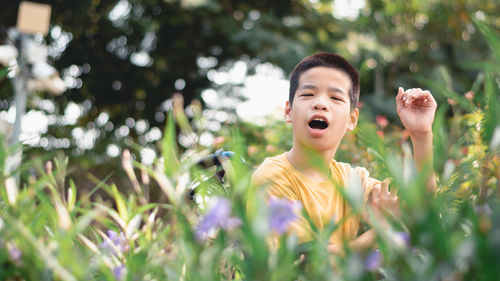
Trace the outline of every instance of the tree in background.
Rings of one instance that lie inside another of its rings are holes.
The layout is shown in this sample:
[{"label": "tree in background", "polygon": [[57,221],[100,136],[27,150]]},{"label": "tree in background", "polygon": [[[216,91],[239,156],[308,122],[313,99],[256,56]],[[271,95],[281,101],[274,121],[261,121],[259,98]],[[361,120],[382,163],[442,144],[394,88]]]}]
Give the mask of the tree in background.
[{"label": "tree in background", "polygon": [[[119,154],[121,147],[136,143],[143,147],[153,147],[161,135],[167,112],[172,108],[171,97],[176,92],[182,93],[185,104],[199,98],[203,90],[214,87],[219,96],[242,98],[239,85],[227,80],[217,81],[217,72],[229,70],[238,60],[246,63],[245,74],[252,74],[259,63],[270,62],[289,73],[298,60],[315,51],[334,51],[346,57],[360,69],[362,80],[362,100],[366,106],[363,111],[376,115],[382,113],[391,117],[392,97],[397,85],[408,87],[422,86],[416,78],[427,77],[441,81],[449,88],[465,94],[476,77],[476,72],[462,69],[461,62],[483,60],[488,56],[488,48],[472,23],[471,17],[481,17],[497,29],[500,25],[496,16],[500,11],[494,0],[454,1],[354,1],[288,0],[270,1],[180,0],[176,1],[132,0],[109,1],[85,0],[81,1],[39,1],[53,6],[51,31],[45,39],[50,46],[50,56],[70,90],[60,97],[45,95],[31,101],[30,108],[43,112],[49,126],[40,138],[33,137],[31,143],[33,150],[70,149],[69,155],[80,160],[80,165],[87,167],[108,162]],[[19,1],[12,1],[0,11],[0,21],[4,29],[14,25]],[[12,86],[5,78],[0,84],[1,110],[7,111],[11,104]],[[231,110],[233,103],[224,104],[222,97],[220,110]],[[342,4],[356,2],[361,5],[345,9]]]}]

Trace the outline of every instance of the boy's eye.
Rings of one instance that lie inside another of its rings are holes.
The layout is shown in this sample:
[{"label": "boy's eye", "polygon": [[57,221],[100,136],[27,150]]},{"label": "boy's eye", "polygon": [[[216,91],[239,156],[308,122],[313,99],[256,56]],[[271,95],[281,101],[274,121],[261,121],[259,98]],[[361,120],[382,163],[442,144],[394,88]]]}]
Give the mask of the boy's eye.
[{"label": "boy's eye", "polygon": [[313,96],[313,94],[309,93],[303,93],[305,94],[301,94],[301,96]]},{"label": "boy's eye", "polygon": [[334,97],[331,97],[332,100],[343,101],[343,99],[338,97],[332,96]]}]

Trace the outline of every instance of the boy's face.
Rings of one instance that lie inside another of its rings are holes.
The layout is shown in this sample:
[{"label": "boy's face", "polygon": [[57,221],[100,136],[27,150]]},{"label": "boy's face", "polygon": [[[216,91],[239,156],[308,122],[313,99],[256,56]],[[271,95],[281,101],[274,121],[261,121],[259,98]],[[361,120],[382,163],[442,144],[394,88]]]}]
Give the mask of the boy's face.
[{"label": "boy's face", "polygon": [[356,125],[358,117],[358,108],[351,111],[349,93],[351,86],[351,82],[347,74],[340,70],[328,67],[321,66],[312,68],[302,73],[299,79],[299,84],[294,97],[292,105],[287,101],[285,109],[285,120],[292,124],[294,141],[293,146],[299,145],[319,151],[336,151],[345,133],[354,129]]}]

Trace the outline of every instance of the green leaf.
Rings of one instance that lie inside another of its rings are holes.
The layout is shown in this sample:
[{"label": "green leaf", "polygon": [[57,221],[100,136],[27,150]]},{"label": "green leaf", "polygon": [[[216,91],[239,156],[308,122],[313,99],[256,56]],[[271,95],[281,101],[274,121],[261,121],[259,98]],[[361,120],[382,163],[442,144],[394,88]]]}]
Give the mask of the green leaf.
[{"label": "green leaf", "polygon": [[434,154],[435,155],[434,160],[438,169],[444,168],[445,163],[449,158],[448,152],[449,148],[448,144],[449,134],[447,130],[446,119],[446,114],[449,108],[446,104],[440,106],[437,110],[433,126]]},{"label": "green leaf", "polygon": [[488,26],[484,21],[477,20],[473,20],[473,21],[478,29],[483,35],[491,48],[495,57],[496,57],[497,61],[500,61],[500,37],[490,28]]},{"label": "green leaf", "polygon": [[459,94],[452,90],[447,89],[441,82],[438,82],[432,79],[423,77],[417,77],[416,80],[420,83],[424,84],[431,88],[435,89],[438,93],[440,93],[446,97],[455,100],[460,106],[469,111],[473,111],[475,110],[475,106],[468,100],[463,96]]},{"label": "green leaf", "polygon": [[246,150],[246,146],[245,141],[241,134],[238,130],[234,129],[231,133],[232,133],[231,144],[231,150],[235,153],[231,160],[231,167],[234,168],[226,172],[229,174],[230,180],[233,184],[234,190],[227,191],[224,186],[224,190],[228,197],[235,196],[243,196],[247,191],[248,187],[250,183],[250,179],[251,173],[248,166],[244,162],[243,156]]},{"label": "green leaf", "polygon": [[492,138],[495,129],[500,123],[500,115],[498,101],[498,86],[496,85],[494,75],[487,72],[484,86],[486,103],[485,110],[485,116],[483,124],[483,138],[486,143],[489,143]]},{"label": "green leaf", "polygon": [[68,195],[67,202],[68,206],[67,206],[69,213],[70,211],[71,213],[75,206],[77,194],[76,186],[73,180],[71,179],[70,178],[69,185],[70,183],[70,188],[68,191]]},{"label": "green leaf", "polygon": [[117,205],[118,212],[121,219],[126,222],[128,221],[128,213],[127,208],[125,202],[122,197],[118,190],[116,185],[112,183],[111,187],[112,193],[113,191],[113,196]]},{"label": "green leaf", "polygon": [[173,112],[169,112],[166,127],[164,132],[164,136],[162,144],[162,155],[164,159],[164,164],[165,172],[168,176],[172,176],[177,171],[180,166],[179,164],[178,153],[176,138],[176,130],[174,117],[172,113]]},{"label": "green leaf", "polygon": [[496,62],[462,62],[464,63],[459,63],[460,66],[466,69],[483,70],[483,71],[500,73],[500,65]]},{"label": "green leaf", "polygon": [[365,145],[370,148],[372,153],[376,156],[377,159],[383,161],[385,156],[387,155],[387,150],[385,145],[382,139],[377,135],[376,128],[371,124],[365,120],[360,118],[360,120],[355,131],[356,134],[363,143]]},{"label": "green leaf", "polygon": [[4,168],[5,161],[6,161],[9,154],[8,152],[7,145],[6,141],[3,135],[4,134],[0,134],[0,171],[4,171],[5,166]]},{"label": "green leaf", "polygon": [[89,192],[84,194],[81,198],[76,204],[76,208],[79,208],[82,203],[88,202],[89,199],[90,201],[91,196],[100,189],[104,187],[105,190],[107,186],[106,183],[106,181],[113,175],[111,174],[107,176],[102,180],[100,180],[100,181],[91,174],[88,174],[89,179],[94,182],[95,182],[96,186]]},{"label": "green leaf", "polygon": [[8,73],[9,72],[9,68],[7,67],[3,67],[5,68],[0,69],[0,80],[4,78]]},{"label": "green leaf", "polygon": [[[475,93],[479,92],[481,86],[483,82],[485,77],[484,72],[483,74],[482,72],[478,74],[471,88],[471,91]],[[500,73],[500,66],[498,69]]]}]

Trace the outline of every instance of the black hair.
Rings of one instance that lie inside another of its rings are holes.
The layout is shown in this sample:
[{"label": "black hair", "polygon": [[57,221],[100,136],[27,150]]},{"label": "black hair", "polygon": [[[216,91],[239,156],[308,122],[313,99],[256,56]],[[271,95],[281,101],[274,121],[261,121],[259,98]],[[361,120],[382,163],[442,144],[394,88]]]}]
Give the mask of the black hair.
[{"label": "black hair", "polygon": [[289,103],[292,104],[299,82],[300,76],[306,71],[312,68],[322,66],[337,69],[344,72],[351,79],[351,87],[348,92],[351,105],[351,110],[355,109],[359,99],[360,89],[360,85],[358,72],[356,70],[347,60],[340,56],[332,53],[321,52],[309,56],[305,58],[296,65],[290,77]]}]

